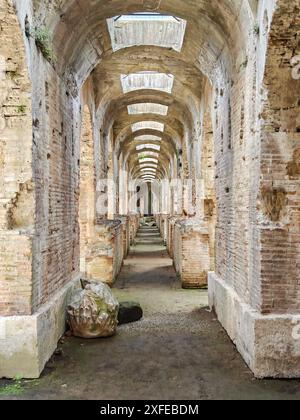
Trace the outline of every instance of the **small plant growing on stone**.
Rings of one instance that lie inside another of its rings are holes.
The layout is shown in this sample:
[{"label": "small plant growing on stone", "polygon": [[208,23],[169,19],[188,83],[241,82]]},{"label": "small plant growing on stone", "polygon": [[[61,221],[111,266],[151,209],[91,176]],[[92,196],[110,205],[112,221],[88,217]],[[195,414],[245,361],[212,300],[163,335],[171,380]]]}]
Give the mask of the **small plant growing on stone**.
[{"label": "small plant growing on stone", "polygon": [[52,48],[51,41],[51,37],[49,32],[47,28],[43,27],[41,28],[36,28],[34,34],[34,38],[37,46],[43,55],[45,59],[53,63],[56,59],[55,55]]},{"label": "small plant growing on stone", "polygon": [[20,114],[25,114],[26,110],[26,105],[20,105],[19,107],[18,105],[17,112]]},{"label": "small plant growing on stone", "polygon": [[260,33],[260,28],[258,24],[255,24],[253,30],[253,31],[255,35],[259,35]]},{"label": "small plant growing on stone", "polygon": [[6,74],[13,80],[17,78],[18,76],[18,71],[16,70],[9,70],[11,71],[6,71]]},{"label": "small plant growing on stone", "polygon": [[240,66],[240,70],[243,70],[247,68],[248,64],[248,58],[247,56],[245,60]]}]

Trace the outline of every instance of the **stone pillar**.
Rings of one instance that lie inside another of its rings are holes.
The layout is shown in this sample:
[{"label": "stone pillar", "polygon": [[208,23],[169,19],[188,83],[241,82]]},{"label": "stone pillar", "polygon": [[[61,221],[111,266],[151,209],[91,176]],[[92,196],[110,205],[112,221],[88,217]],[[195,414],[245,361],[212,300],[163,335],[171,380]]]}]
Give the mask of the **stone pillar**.
[{"label": "stone pillar", "polygon": [[175,223],[174,242],[174,263],[176,271],[181,278],[183,288],[201,288],[207,286],[208,273],[210,269],[209,233],[206,224],[202,219],[191,219],[179,220]]},{"label": "stone pillar", "polygon": [[167,220],[168,226],[168,232],[167,243],[167,247],[169,254],[172,259],[174,258],[174,236],[175,226],[176,222],[180,220],[184,220],[185,219],[181,216],[177,215],[169,217],[168,218],[168,222]]},{"label": "stone pillar", "polygon": [[139,228],[141,215],[137,213],[130,213],[129,217],[130,223],[130,245],[133,245],[135,239]]},{"label": "stone pillar", "polygon": [[[223,190],[218,191],[217,257],[216,272],[209,275],[209,301],[219,320],[256,377],[261,378],[300,378],[300,283],[299,279],[300,243],[299,221],[300,217],[299,125],[299,77],[293,73],[293,54],[298,63],[299,48],[294,28],[300,28],[299,4],[278,0],[273,11],[274,2],[258,2],[258,21],[261,31],[259,44],[252,47],[255,54],[250,53],[244,80],[250,80],[257,71],[258,82],[256,86],[262,96],[258,95],[255,110],[250,109],[255,105],[252,87],[239,85],[233,103],[236,110],[237,98],[241,101],[239,133],[234,132],[230,143],[235,160],[241,152],[231,177],[234,181],[234,189],[227,185],[228,205],[219,202]],[[218,162],[217,175],[219,180],[227,179]],[[259,57],[259,62],[253,62],[252,56]],[[251,113],[255,116],[256,121],[251,121]],[[223,229],[226,225],[231,226],[227,231]],[[233,209],[235,219],[230,219]],[[239,153],[238,143],[243,146]]]},{"label": "stone pillar", "polygon": [[130,246],[130,217],[128,216],[116,215],[115,218],[116,220],[120,220],[122,225],[123,254],[123,258],[125,259],[128,255],[129,250]]},{"label": "stone pillar", "polygon": [[[12,378],[18,376],[25,378],[34,378],[38,377],[57,346],[57,342],[65,329],[65,306],[70,285],[66,286],[51,298],[47,297],[47,305],[43,305],[42,297],[45,287],[41,273],[43,262],[39,252],[40,237],[37,233],[38,227],[37,203],[40,185],[46,188],[43,179],[36,181],[35,175],[36,167],[32,153],[37,151],[37,146],[34,142],[41,144],[32,123],[33,119],[32,90],[29,76],[23,35],[12,0],[0,1],[1,31],[0,54],[0,377]],[[47,153],[39,155],[41,161]]]},{"label": "stone pillar", "polygon": [[93,243],[89,247],[88,253],[86,256],[86,269],[87,277],[95,280],[99,280],[104,282],[111,286],[112,286],[121,268],[123,260],[123,247],[122,224],[121,220],[103,220],[95,226],[95,233],[96,235]]},{"label": "stone pillar", "polygon": [[168,216],[167,214],[163,214],[161,217],[161,226],[160,231],[161,229],[161,235],[165,243],[167,243],[168,233]]}]

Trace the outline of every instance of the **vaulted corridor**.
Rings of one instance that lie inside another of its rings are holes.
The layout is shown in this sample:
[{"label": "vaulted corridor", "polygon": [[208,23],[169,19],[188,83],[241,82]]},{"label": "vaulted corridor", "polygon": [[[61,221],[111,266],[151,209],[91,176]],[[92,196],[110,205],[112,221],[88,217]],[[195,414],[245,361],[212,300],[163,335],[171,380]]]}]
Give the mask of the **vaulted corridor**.
[{"label": "vaulted corridor", "polygon": [[[123,387],[131,398],[149,388],[149,396],[201,398],[231,395],[236,380],[243,395],[263,390],[272,398],[279,388],[276,381],[268,388],[248,380],[251,371],[255,379],[297,379],[300,373],[300,0],[9,0],[0,1],[0,378],[39,379],[69,326],[74,337],[112,339],[82,343],[67,337],[64,347],[67,358],[54,363],[54,373],[46,373],[39,384],[54,380],[53,395],[58,393],[59,375],[70,379],[71,387],[81,371],[79,393],[96,395],[96,384],[106,398]],[[141,304],[146,315],[138,324],[118,327],[120,303],[133,300]],[[99,376],[94,384],[89,384],[83,367],[91,374],[94,366]],[[124,385],[131,371],[131,388]],[[155,379],[148,388],[148,377]]]}]

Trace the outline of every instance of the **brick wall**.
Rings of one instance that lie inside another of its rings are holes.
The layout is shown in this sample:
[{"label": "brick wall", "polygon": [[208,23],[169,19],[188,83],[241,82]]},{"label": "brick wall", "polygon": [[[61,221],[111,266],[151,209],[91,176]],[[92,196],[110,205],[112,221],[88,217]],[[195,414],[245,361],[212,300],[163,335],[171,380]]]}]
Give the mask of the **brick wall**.
[{"label": "brick wall", "polygon": [[131,246],[133,244],[137,234],[139,228],[140,222],[140,215],[138,214],[131,214],[129,215],[130,223],[130,242]]},{"label": "brick wall", "polygon": [[130,220],[129,216],[127,216],[115,215],[115,219],[118,220],[120,220],[122,224],[122,233],[123,253],[123,257],[126,258],[128,254],[130,246]]},{"label": "brick wall", "polygon": [[34,303],[34,309],[46,302],[63,286],[69,282],[78,274],[80,253],[79,240],[79,220],[78,216],[79,196],[80,150],[80,135],[81,115],[79,98],[73,98],[69,89],[57,75],[52,67],[39,53],[36,59],[40,76],[36,82],[33,99],[34,137],[35,141],[33,153],[34,157],[34,171],[36,186],[37,201],[36,218],[36,229],[39,236],[36,251],[34,257],[34,276],[36,280]]},{"label": "brick wall", "polygon": [[88,251],[86,257],[86,271],[89,278],[105,282],[110,285],[113,284],[120,270],[123,260],[123,245],[122,226],[119,220],[114,221],[104,220],[95,226],[95,235],[93,243],[89,243]]},{"label": "brick wall", "polygon": [[192,219],[177,221],[175,225],[174,242],[174,263],[176,271],[180,277],[184,288],[199,288],[207,285],[208,272],[210,268],[209,234],[207,226],[204,225],[202,220]]},{"label": "brick wall", "polygon": [[11,0],[0,0],[0,19],[1,23],[0,32],[0,130],[0,316],[31,314],[33,294],[32,259],[34,238],[35,206],[35,186],[32,170],[32,143],[31,88],[26,61],[26,55],[23,37]]},{"label": "brick wall", "polygon": [[80,251],[81,271],[87,276],[86,269],[85,258],[88,252],[89,244],[94,241],[95,231],[95,217],[96,213],[95,209],[96,203],[95,196],[96,180],[95,173],[94,142],[92,120],[90,111],[88,105],[85,105],[83,110],[81,132],[80,157],[80,187],[79,210],[80,236]]},{"label": "brick wall", "polygon": [[263,313],[299,313],[300,307],[300,272],[299,268],[300,254],[300,192],[299,185],[300,173],[299,169],[300,113],[299,93],[300,81],[292,77],[291,57],[300,56],[300,7],[298,1],[287,2],[280,0],[272,21],[264,80],[267,92],[262,113],[264,122],[261,143],[261,179],[259,197],[259,206],[258,221],[260,228],[261,260],[261,292],[262,298],[261,309]]}]

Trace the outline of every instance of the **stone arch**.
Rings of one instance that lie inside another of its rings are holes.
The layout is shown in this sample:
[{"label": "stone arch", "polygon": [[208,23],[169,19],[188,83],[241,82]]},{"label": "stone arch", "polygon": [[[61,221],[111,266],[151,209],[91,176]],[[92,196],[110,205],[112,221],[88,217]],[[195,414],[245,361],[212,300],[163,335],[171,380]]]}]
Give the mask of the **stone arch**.
[{"label": "stone arch", "polygon": [[0,261],[0,315],[30,315],[37,303],[38,293],[34,279],[34,270],[33,259],[35,224],[35,184],[33,174],[33,142],[31,102],[31,83],[28,71],[26,54],[23,36],[12,0],[3,0],[0,5],[1,25],[0,33],[1,37],[0,52],[0,191],[1,198],[0,209],[0,240],[1,244]]},{"label": "stone arch", "polygon": [[[186,104],[184,104],[182,100],[178,98],[174,99],[173,95],[158,91],[140,90],[141,91],[136,91],[118,97],[111,102],[103,118],[106,122],[106,126],[109,127],[116,119],[120,118],[120,114],[124,117],[124,111],[127,110],[127,106],[130,105],[142,103],[158,103],[167,106],[172,109],[172,115],[179,121],[183,123],[184,122],[188,127],[192,127],[193,116],[190,110]],[[194,109],[194,114],[198,111]]]},{"label": "stone arch", "polygon": [[[101,1],[88,0],[85,6],[88,11],[86,18],[82,19],[82,7],[72,0],[64,0],[54,7],[49,0],[46,3],[36,0],[35,6],[40,19],[45,19],[45,24],[54,35],[54,45],[60,48],[60,56],[65,58],[58,63],[59,72],[66,74],[70,69],[81,87],[82,85],[95,66],[101,59],[103,52],[108,48],[109,36],[105,20],[110,17],[127,13],[141,12],[146,7],[138,0],[133,0],[125,3],[119,0],[112,1],[108,7],[100,7]],[[193,33],[198,32],[197,36],[188,40],[194,47],[197,43],[206,46],[199,58],[199,62],[202,68],[213,79],[218,72],[217,68],[222,61],[224,66],[231,66],[230,51],[235,44],[237,39],[243,43],[247,40],[247,32],[244,28],[248,28],[250,7],[248,0],[241,5],[232,0],[227,0],[221,5],[217,1],[201,3],[201,8],[191,4],[192,10],[189,9],[190,5],[183,5],[179,2],[175,3],[171,0],[165,0],[159,7],[158,12],[175,15],[184,19],[188,19],[193,27]],[[45,15],[45,10],[56,12],[61,17],[51,19]],[[205,42],[205,37],[210,39],[211,45]],[[198,20],[193,20],[196,15]],[[223,43],[226,38],[227,42]]]}]

